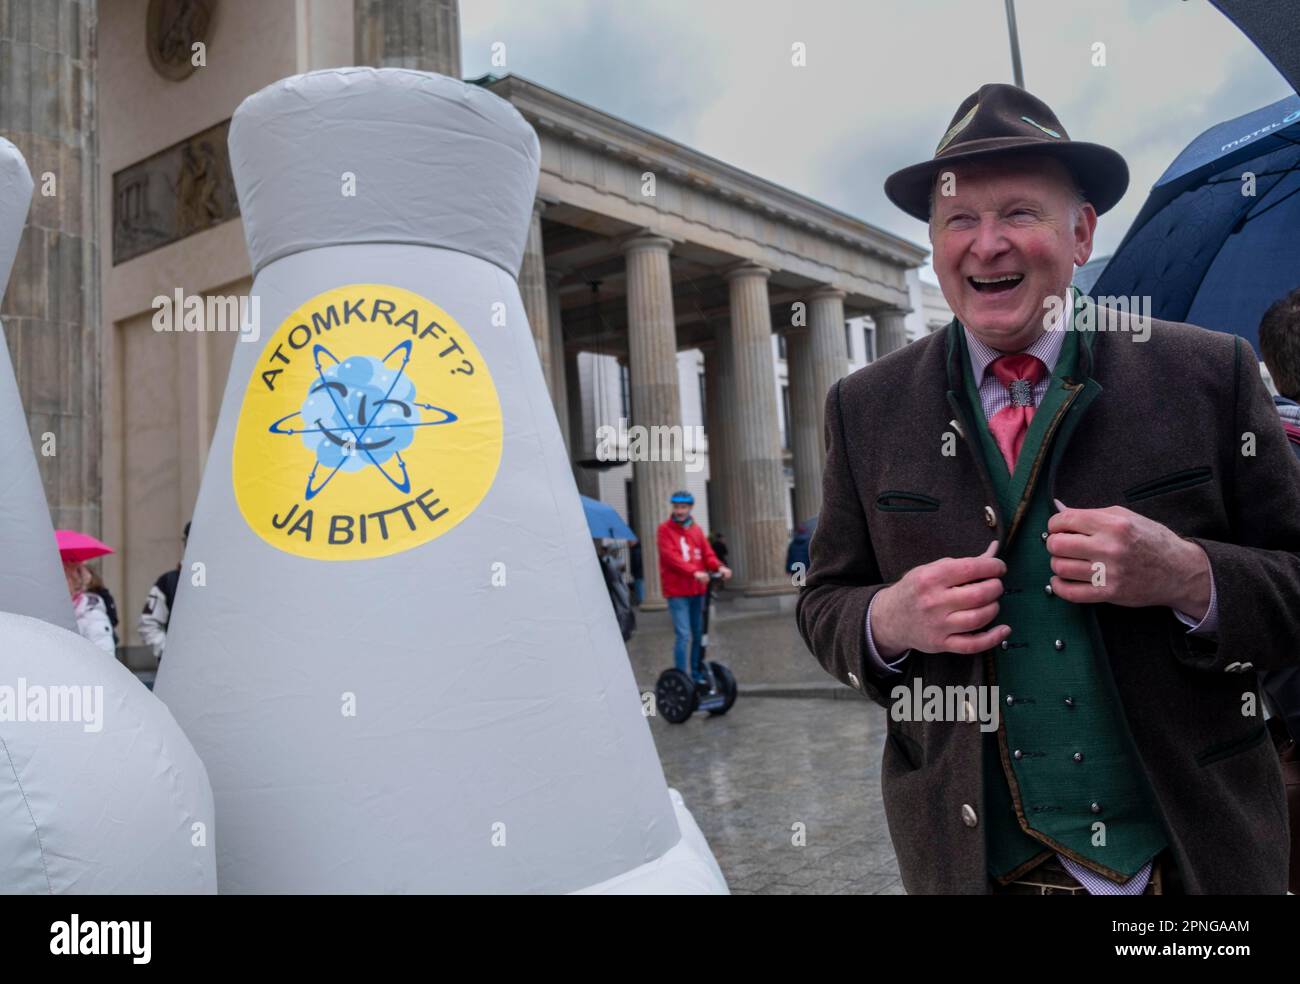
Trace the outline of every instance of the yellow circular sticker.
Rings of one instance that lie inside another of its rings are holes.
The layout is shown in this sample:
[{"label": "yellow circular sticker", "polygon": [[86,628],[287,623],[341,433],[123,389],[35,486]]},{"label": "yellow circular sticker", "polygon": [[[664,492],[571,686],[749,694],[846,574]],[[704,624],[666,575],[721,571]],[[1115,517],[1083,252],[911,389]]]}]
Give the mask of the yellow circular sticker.
[{"label": "yellow circular sticker", "polygon": [[236,429],[232,467],[234,493],[243,517],[259,536],[277,549],[316,560],[350,560],[387,556],[427,543],[453,528],[473,512],[494,481],[503,448],[500,401],[485,362],[467,332],[441,308],[418,294],[391,285],[357,284],[329,290],[312,298],[286,318],[263,348],[247,386]]}]

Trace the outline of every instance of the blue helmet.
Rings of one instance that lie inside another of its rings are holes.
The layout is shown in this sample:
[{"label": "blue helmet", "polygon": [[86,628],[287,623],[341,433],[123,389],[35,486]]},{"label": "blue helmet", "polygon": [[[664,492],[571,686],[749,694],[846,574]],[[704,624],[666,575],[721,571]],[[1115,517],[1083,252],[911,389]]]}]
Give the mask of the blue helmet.
[{"label": "blue helmet", "polygon": [[692,494],[688,491],[680,490],[673,493],[670,498],[670,504],[689,504],[693,505],[695,501]]}]

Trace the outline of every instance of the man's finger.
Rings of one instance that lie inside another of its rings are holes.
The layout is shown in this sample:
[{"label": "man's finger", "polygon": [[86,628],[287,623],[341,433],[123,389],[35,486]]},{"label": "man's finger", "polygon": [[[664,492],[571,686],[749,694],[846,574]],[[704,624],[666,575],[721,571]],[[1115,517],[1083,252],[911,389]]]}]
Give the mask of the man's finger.
[{"label": "man's finger", "polygon": [[968,633],[986,626],[996,618],[1000,607],[998,602],[994,601],[980,607],[951,612],[946,618],[944,624],[944,629],[953,634]]},{"label": "man's finger", "polygon": [[1093,534],[1101,531],[1104,524],[1103,510],[1093,509],[1068,509],[1054,514],[1048,519],[1048,533],[1071,532],[1082,534]]},{"label": "man's finger", "polygon": [[1010,636],[1011,630],[1009,626],[1003,624],[978,633],[968,633],[948,636],[943,642],[945,651],[960,654],[978,654],[995,647],[1002,641]]},{"label": "man's finger", "polygon": [[977,557],[953,558],[942,561],[941,579],[946,587],[954,587],[991,578],[1000,578],[1007,572],[1006,562],[996,557],[983,554]]},{"label": "man's finger", "polygon": [[1103,593],[1102,589],[1093,586],[1090,581],[1065,580],[1058,576],[1053,576],[1050,582],[1054,595],[1065,601],[1076,604],[1091,604],[1109,600],[1109,595]]},{"label": "man's finger", "polygon": [[994,539],[978,557],[987,558],[995,556],[999,545],[999,540]]},{"label": "man's finger", "polygon": [[1054,557],[1051,562],[1051,568],[1054,573],[1063,580],[1091,584],[1093,573],[1092,565],[1089,561],[1066,558]]},{"label": "man's finger", "polygon": [[1068,558],[1082,560],[1090,560],[1096,553],[1096,545],[1088,535],[1071,532],[1051,532],[1045,543],[1050,554],[1054,557]]},{"label": "man's finger", "polygon": [[981,607],[998,598],[1004,593],[1004,585],[1000,578],[989,578],[987,579],[953,587],[942,597],[942,602],[954,612],[972,609]]}]

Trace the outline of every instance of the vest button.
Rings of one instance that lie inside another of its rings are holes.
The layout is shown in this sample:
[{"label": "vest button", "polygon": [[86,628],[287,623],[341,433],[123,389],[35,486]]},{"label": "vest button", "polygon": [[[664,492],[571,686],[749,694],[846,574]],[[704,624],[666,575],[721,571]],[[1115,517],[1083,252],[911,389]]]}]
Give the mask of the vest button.
[{"label": "vest button", "polygon": [[1018,749],[1013,751],[1013,757],[1017,760],[1022,759],[1023,755],[1022,751]]},{"label": "vest button", "polygon": [[1049,534],[1047,531],[1043,531],[1040,535],[1042,540],[1045,541],[1048,539]]},{"label": "vest button", "polygon": [[1008,640],[1003,640],[1000,644],[1000,648],[1004,651],[1009,650],[1010,644]]},{"label": "vest button", "polygon": [[1096,802],[1090,804],[1090,809],[1093,814],[1099,814],[1102,812],[1102,808],[1100,804]]},{"label": "vest button", "polygon": [[1083,762],[1084,758],[1083,754],[1080,752],[1076,752],[1073,756],[1073,760],[1077,763]]},{"label": "vest button", "polygon": [[1064,650],[1066,648],[1066,644],[1063,640],[1057,639],[1054,643],[1055,650],[1060,651]]},{"label": "vest button", "polygon": [[984,519],[987,526],[991,528],[996,527],[996,516],[992,507],[987,504],[984,508]]},{"label": "vest button", "polygon": [[1006,702],[1009,706],[1014,705],[1015,701],[1015,697],[1009,694],[1006,698]]},{"label": "vest button", "polygon": [[1075,707],[1075,700],[1071,697],[1064,698],[1064,702],[1067,707]]},{"label": "vest button", "polygon": [[972,828],[976,827],[978,822],[977,815],[973,807],[969,804],[962,804],[961,811],[962,821],[967,827]]},{"label": "vest button", "polygon": [[1053,591],[1050,583],[1044,586],[1045,594],[1049,596],[1053,595]]}]

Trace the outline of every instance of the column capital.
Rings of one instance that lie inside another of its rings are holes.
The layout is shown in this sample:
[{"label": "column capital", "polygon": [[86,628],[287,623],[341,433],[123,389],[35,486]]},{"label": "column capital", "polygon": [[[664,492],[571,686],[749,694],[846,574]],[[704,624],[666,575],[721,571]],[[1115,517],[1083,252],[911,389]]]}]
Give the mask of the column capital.
[{"label": "column capital", "polygon": [[885,305],[869,309],[868,314],[875,320],[884,317],[904,317],[908,314],[912,313],[912,309],[896,307],[891,305]]},{"label": "column capital", "polygon": [[669,253],[675,244],[673,240],[649,230],[639,230],[621,241],[620,248],[624,254],[645,250],[661,250]]},{"label": "column capital", "polygon": [[729,282],[734,279],[742,277],[760,277],[766,280],[770,277],[773,271],[768,268],[749,261],[741,261],[723,269],[723,279]]},{"label": "column capital", "polygon": [[815,286],[808,294],[809,299],[817,299],[825,297],[843,299],[848,295],[846,291],[828,284]]}]

